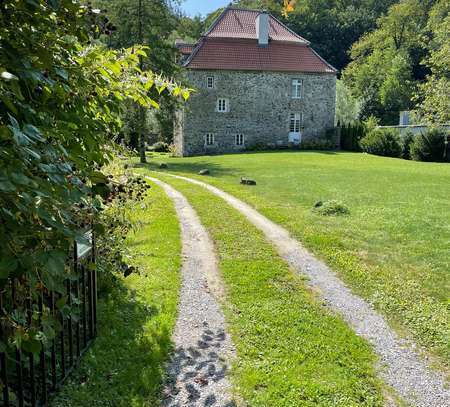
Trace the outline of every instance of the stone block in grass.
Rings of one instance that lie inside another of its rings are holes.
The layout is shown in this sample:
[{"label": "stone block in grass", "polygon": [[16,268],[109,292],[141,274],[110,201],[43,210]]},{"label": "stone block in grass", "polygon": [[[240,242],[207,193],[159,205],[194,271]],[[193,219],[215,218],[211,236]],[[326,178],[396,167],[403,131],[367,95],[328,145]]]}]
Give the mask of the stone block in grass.
[{"label": "stone block in grass", "polygon": [[249,185],[253,186],[256,185],[256,181],[255,180],[243,177],[242,176],[240,183],[243,185]]}]

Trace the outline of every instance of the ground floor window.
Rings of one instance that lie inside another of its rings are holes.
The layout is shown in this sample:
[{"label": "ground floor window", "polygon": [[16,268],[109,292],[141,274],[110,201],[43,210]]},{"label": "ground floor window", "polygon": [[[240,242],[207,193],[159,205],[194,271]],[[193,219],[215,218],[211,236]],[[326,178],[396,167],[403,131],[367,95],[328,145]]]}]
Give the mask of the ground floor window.
[{"label": "ground floor window", "polygon": [[302,118],[302,114],[300,113],[291,113],[290,116],[290,132],[293,133],[299,133],[300,131]]},{"label": "ground floor window", "polygon": [[209,146],[214,145],[215,139],[214,134],[212,133],[207,133],[205,136],[205,144]]},{"label": "ground floor window", "polygon": [[235,139],[235,144],[238,146],[243,146],[244,144],[244,135],[242,134],[236,134]]}]

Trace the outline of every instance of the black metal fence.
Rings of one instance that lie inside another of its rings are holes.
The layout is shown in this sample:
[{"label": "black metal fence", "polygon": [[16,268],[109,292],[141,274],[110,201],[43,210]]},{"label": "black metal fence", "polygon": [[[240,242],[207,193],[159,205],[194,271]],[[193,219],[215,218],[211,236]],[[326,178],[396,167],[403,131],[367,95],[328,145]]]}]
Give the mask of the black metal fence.
[{"label": "black metal fence", "polygon": [[[42,324],[41,318],[44,308],[49,309],[52,316],[60,322],[60,329],[51,343],[41,343],[41,350],[39,354],[28,353],[17,349],[0,352],[0,376],[3,407],[33,407],[48,405],[49,397],[60,387],[70,374],[97,334],[97,277],[95,269],[95,241],[93,233],[89,232],[85,235],[90,242],[89,245],[75,243],[70,261],[74,278],[68,279],[65,283],[66,295],[58,294],[54,292],[44,291],[38,300],[27,299],[23,307],[30,326],[33,313],[39,315],[39,324]],[[11,280],[8,287],[0,294],[0,308],[2,315],[5,309],[15,309],[16,303],[17,289],[23,290],[23,285],[17,281]],[[69,312],[65,316],[58,307],[58,302],[64,297]],[[3,332],[0,332],[0,339],[3,339]]]}]

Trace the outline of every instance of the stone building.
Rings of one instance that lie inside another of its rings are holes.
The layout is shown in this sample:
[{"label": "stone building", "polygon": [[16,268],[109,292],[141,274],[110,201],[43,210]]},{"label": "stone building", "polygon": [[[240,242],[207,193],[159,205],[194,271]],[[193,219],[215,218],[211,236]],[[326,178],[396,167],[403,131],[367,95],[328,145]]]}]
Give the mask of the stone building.
[{"label": "stone building", "polygon": [[182,55],[181,62],[185,69],[188,82],[196,91],[182,110],[177,113],[174,140],[178,155],[196,155],[231,152],[254,148],[273,148],[308,142],[325,136],[326,130],[334,127],[336,82],[337,71],[323,59],[310,47],[310,43],[292,31],[267,12],[239,9],[228,7],[224,11],[195,45],[176,43]]}]

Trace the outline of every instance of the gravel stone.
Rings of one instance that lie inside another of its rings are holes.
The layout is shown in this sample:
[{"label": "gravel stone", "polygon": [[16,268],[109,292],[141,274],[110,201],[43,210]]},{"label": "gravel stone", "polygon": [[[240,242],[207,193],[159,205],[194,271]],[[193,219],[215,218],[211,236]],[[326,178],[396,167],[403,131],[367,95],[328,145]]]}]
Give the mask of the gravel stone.
[{"label": "gravel stone", "polygon": [[329,267],[313,256],[295,239],[291,237],[288,231],[266,218],[250,206],[231,195],[203,182],[171,174],[169,175],[201,186],[223,199],[233,207],[246,216],[248,220],[264,233],[266,237],[277,249],[281,257],[285,259],[291,267],[309,278],[308,285],[317,290],[328,306],[333,310],[338,312],[357,334],[365,338],[373,347],[379,358],[377,367],[380,377],[398,393],[406,402],[418,407],[450,407],[450,391],[446,382],[444,375],[431,369],[425,359],[419,355],[418,348],[411,340],[401,338],[392,330],[383,316],[373,309],[369,303],[353,293],[336,275]]},{"label": "gravel stone", "polygon": [[219,305],[223,292],[213,244],[195,212],[183,195],[168,185],[156,179],[145,177],[163,188],[168,196],[173,200],[180,221],[183,250],[182,281],[177,322],[173,336],[175,350],[168,368],[168,378],[164,391],[165,398],[160,407],[205,407],[209,406],[220,407],[231,407],[236,406],[231,395],[231,387],[228,377],[230,362],[235,356],[235,351],[230,337],[227,332],[225,320]]}]

